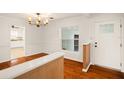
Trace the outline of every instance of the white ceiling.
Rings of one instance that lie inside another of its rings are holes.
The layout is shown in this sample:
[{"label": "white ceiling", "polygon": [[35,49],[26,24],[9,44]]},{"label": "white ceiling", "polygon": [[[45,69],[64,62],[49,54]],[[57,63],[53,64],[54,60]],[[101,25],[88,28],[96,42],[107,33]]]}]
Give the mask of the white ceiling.
[{"label": "white ceiling", "polygon": [[[53,13],[49,14],[49,16],[55,18],[53,19],[58,19],[70,17],[79,16],[83,14],[81,13]],[[32,14],[26,13],[0,13],[0,16],[12,17],[17,18],[21,18],[25,19],[29,16],[33,14],[32,12]],[[87,15],[89,14],[84,14]]]},{"label": "white ceiling", "polygon": [[[103,13],[49,13],[49,17],[53,17],[55,19],[53,20],[59,19],[71,17],[78,16],[82,16],[80,15],[88,17],[95,16],[102,14]],[[34,13],[0,13],[0,16],[11,17],[24,19],[28,19],[26,18],[32,15],[33,16],[36,14]],[[123,13],[120,13],[120,15],[124,15]],[[46,13],[40,13],[44,15]],[[119,14],[117,13],[112,13],[115,14]],[[106,12],[105,14],[107,14]]]}]

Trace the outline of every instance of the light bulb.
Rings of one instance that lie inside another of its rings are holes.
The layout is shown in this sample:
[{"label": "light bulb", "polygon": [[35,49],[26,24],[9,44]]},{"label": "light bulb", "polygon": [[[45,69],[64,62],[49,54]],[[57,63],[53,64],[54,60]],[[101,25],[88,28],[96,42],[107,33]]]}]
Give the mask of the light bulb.
[{"label": "light bulb", "polygon": [[37,26],[39,23],[38,19],[36,22]]},{"label": "light bulb", "polygon": [[46,23],[44,20],[43,22],[44,26]]},{"label": "light bulb", "polygon": [[39,21],[41,21],[41,17],[39,15],[38,20]]},{"label": "light bulb", "polygon": [[31,17],[30,17],[28,17],[28,21],[30,21],[31,23],[32,19]]},{"label": "light bulb", "polygon": [[46,24],[48,24],[48,19],[44,20],[46,21]]},{"label": "light bulb", "polygon": [[46,23],[46,21],[44,19],[43,22],[44,26]]}]

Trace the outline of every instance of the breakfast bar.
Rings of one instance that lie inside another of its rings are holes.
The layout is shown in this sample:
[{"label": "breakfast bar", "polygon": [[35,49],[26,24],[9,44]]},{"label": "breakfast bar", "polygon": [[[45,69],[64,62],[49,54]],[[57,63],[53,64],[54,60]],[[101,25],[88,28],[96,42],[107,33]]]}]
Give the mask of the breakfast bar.
[{"label": "breakfast bar", "polygon": [[46,79],[60,79],[64,78],[64,66],[63,68],[64,62],[63,64],[64,58],[64,53],[62,52],[56,52],[54,53],[53,53],[49,55],[45,56],[29,61],[28,61],[24,63],[13,66],[2,70],[0,70],[0,78],[3,79],[14,79],[12,78],[21,79],[43,79],[41,78]]}]

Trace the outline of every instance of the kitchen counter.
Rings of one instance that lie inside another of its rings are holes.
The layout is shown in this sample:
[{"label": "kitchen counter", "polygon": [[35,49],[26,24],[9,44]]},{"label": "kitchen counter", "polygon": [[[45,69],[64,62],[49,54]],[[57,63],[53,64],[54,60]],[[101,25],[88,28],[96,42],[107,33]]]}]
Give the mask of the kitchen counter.
[{"label": "kitchen counter", "polygon": [[62,52],[55,52],[55,53],[45,56],[44,56],[40,58],[35,59],[21,64],[10,67],[2,70],[0,70],[0,78],[2,79],[6,79],[9,78],[7,79],[14,78],[23,74],[36,68],[50,62],[54,60],[63,56],[64,56],[64,53]]}]

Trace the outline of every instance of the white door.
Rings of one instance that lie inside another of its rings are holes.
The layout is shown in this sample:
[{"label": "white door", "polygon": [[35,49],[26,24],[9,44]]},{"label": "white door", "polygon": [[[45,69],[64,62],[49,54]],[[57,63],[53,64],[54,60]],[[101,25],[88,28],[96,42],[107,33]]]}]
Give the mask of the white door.
[{"label": "white door", "polygon": [[107,67],[115,69],[119,69],[120,70],[121,55],[120,51],[121,53],[120,49],[121,51],[120,45],[121,41],[120,34],[120,21],[118,20],[114,20],[116,21],[108,21],[95,23],[95,39],[94,43],[95,55],[95,60],[94,60],[96,65]]}]

